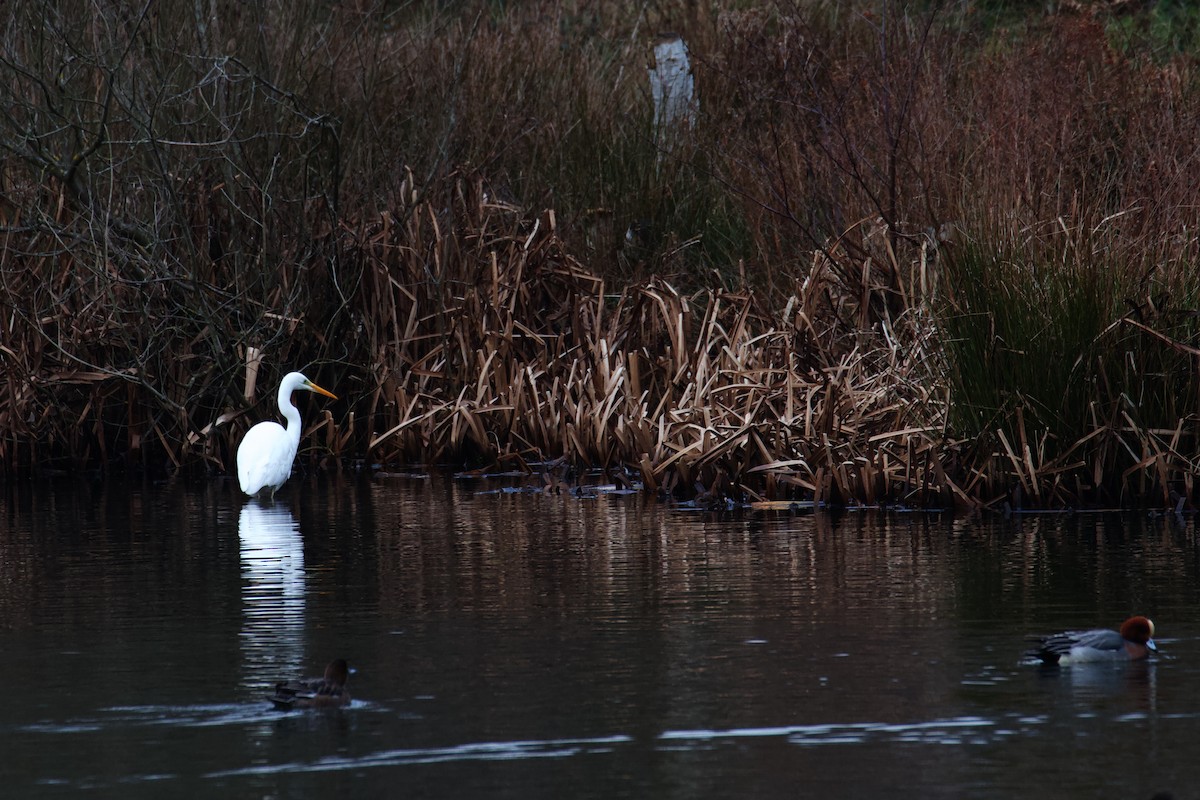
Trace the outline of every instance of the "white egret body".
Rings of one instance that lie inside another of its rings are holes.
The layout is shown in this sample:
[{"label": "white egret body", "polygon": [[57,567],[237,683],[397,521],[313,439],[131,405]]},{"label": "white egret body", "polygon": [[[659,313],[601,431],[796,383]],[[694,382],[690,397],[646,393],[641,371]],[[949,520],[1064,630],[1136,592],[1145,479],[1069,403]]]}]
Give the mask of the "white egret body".
[{"label": "white egret body", "polygon": [[312,391],[337,400],[335,395],[315,384],[298,371],[285,375],[278,392],[278,407],[288,423],[286,428],[273,421],[260,422],[251,428],[240,443],[236,457],[240,487],[247,495],[254,496],[265,490],[272,496],[289,477],[300,439],[302,426],[298,410],[290,399],[294,390]]}]

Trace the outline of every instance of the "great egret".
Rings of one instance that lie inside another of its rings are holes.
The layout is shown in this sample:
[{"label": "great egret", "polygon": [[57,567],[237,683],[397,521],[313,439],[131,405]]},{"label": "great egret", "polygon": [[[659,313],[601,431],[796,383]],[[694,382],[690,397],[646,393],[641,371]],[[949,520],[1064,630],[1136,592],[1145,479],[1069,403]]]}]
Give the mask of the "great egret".
[{"label": "great egret", "polygon": [[291,372],[283,378],[278,393],[278,406],[287,423],[287,429],[273,421],[260,422],[249,430],[239,446],[236,457],[240,487],[247,495],[254,496],[268,489],[271,497],[289,477],[300,439],[302,427],[299,412],[291,401],[291,394],[297,390],[313,391],[336,400],[337,396],[315,384],[300,372]]}]

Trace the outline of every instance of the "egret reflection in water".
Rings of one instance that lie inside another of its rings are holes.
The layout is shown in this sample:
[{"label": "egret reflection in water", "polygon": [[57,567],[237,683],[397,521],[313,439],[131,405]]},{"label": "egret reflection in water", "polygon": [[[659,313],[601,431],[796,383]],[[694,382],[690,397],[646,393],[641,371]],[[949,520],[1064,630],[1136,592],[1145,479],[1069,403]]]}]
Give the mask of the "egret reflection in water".
[{"label": "egret reflection in water", "polygon": [[239,524],[243,620],[240,638],[244,680],[255,686],[273,682],[280,675],[291,675],[300,672],[304,662],[305,606],[306,578],[304,567],[303,542],[297,521],[287,507],[281,504],[266,505],[250,500],[241,509]]}]

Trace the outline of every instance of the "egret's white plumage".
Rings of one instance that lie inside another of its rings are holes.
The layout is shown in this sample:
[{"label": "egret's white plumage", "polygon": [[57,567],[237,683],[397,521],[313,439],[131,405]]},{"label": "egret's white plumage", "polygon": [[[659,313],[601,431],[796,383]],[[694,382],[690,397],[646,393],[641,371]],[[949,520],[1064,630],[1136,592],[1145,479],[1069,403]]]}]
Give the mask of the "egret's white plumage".
[{"label": "egret's white plumage", "polygon": [[337,400],[335,395],[313,383],[300,372],[292,372],[285,376],[278,391],[278,406],[287,423],[286,429],[274,421],[259,422],[249,430],[239,446],[236,459],[241,490],[252,497],[265,490],[272,496],[289,477],[300,439],[302,426],[299,413],[291,401],[291,394],[297,390],[313,391]]}]

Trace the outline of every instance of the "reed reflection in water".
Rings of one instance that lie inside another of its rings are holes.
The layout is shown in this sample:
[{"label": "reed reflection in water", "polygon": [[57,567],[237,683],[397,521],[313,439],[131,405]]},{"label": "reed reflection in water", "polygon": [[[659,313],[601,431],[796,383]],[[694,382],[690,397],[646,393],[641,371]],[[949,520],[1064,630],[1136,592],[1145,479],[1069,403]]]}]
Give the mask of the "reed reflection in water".
[{"label": "reed reflection in water", "polygon": [[[489,483],[435,478],[299,484],[272,505],[253,504],[217,484],[26,491],[0,497],[0,648],[17,691],[0,717],[0,786],[12,796],[192,797],[198,793],[264,797],[393,796],[630,798],[651,797],[995,797],[1146,797],[1166,788],[1183,798],[1200,780],[1190,736],[1200,715],[1200,627],[1194,621],[1200,570],[1195,523],[1122,515],[980,520],[917,514],[772,515],[696,513],[647,499],[488,492]],[[1161,654],[1154,662],[1047,671],[1018,663],[1029,634],[1115,623],[1132,612],[1149,613],[1159,625]],[[275,712],[262,696],[273,680],[313,672],[338,655],[357,665],[351,707],[327,712]]]}]

